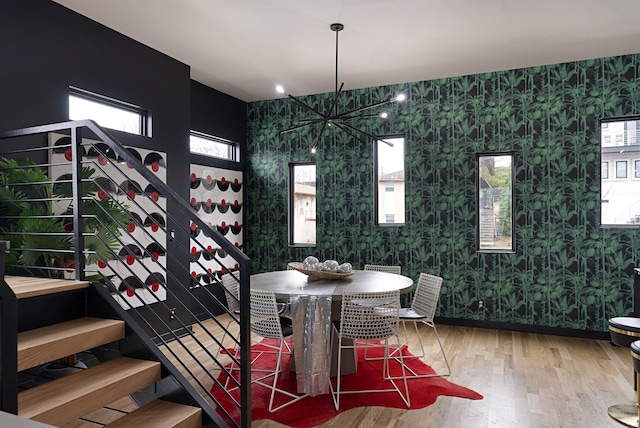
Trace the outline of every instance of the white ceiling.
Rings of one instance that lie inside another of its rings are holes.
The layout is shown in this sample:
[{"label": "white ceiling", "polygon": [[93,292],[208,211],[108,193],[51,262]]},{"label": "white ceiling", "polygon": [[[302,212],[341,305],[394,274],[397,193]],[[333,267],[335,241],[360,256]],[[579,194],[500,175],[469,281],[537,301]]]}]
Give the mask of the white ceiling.
[{"label": "white ceiling", "polygon": [[640,0],[119,0],[54,0],[59,3],[190,66],[192,79],[247,102],[282,97],[275,92],[275,84],[282,84],[287,92],[297,96],[334,91],[335,87],[335,33],[328,27],[337,21],[346,27],[339,35],[339,81],[345,83],[344,90],[416,81],[640,52]]}]

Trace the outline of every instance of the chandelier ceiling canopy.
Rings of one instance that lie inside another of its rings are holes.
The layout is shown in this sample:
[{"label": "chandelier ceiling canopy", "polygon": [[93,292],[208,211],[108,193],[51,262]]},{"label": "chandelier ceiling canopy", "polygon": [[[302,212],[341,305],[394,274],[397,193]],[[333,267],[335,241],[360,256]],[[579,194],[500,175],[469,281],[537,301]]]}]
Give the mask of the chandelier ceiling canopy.
[{"label": "chandelier ceiling canopy", "polygon": [[313,114],[312,119],[303,119],[299,120],[299,124],[280,132],[282,134],[294,131],[303,128],[320,124],[318,136],[311,150],[315,154],[320,140],[326,128],[334,126],[352,135],[369,138],[373,141],[381,141],[393,147],[393,143],[384,140],[354,126],[352,123],[358,119],[369,118],[378,118],[385,119],[389,116],[383,111],[376,113],[372,113],[371,109],[395,102],[401,102],[405,100],[405,94],[401,93],[391,98],[369,105],[355,109],[349,110],[340,110],[338,100],[344,86],[342,82],[338,88],[338,33],[344,29],[344,25],[340,23],[335,23],[330,25],[330,29],[335,32],[336,38],[335,81],[335,92],[329,110],[323,113],[289,93],[288,97],[296,103]]}]

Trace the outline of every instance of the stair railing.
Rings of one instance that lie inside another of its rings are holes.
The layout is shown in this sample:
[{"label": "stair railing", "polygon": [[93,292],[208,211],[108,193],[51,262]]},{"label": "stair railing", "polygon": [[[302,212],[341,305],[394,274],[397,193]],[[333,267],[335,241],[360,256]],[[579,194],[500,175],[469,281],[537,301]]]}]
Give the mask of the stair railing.
[{"label": "stair railing", "polygon": [[[136,156],[136,148],[126,148],[94,122],[86,120],[26,128],[0,133],[0,138],[20,148],[0,153],[6,159],[28,158],[32,161],[17,167],[29,171],[35,167],[52,175],[67,172],[51,178],[52,194],[34,194],[29,182],[11,182],[10,187],[20,192],[17,199],[4,202],[39,204],[51,208],[47,214],[28,212],[0,216],[5,222],[29,219],[43,222],[57,219],[64,224],[64,230],[21,231],[17,229],[0,231],[2,239],[14,240],[22,245],[13,245],[9,253],[11,259],[22,263],[9,264],[8,269],[39,275],[92,280],[94,288],[107,304],[131,324],[146,344],[153,344],[155,353],[185,390],[192,394],[197,390],[201,396],[195,398],[216,426],[251,426],[250,365],[241,362],[250,361],[248,304],[249,294],[250,261],[241,250],[224,237],[230,228],[210,224]],[[228,310],[225,298],[237,298],[227,295],[220,276],[230,272],[240,284],[240,316]],[[222,337],[232,337],[231,347],[241,347],[240,358],[216,350],[230,346],[220,341]],[[219,388],[234,408],[226,408],[210,393],[211,388]],[[239,398],[229,392],[218,378],[229,377],[240,392]],[[57,245],[29,246],[24,242],[33,242],[33,234]],[[23,262],[50,258],[53,254],[64,262],[38,264]],[[195,289],[202,290],[212,304],[203,303],[193,295]],[[228,317],[234,321],[232,329],[238,329],[240,339],[226,330]],[[231,366],[240,367],[239,378],[232,376]],[[3,356],[2,379],[12,375],[5,369]],[[129,179],[133,170],[136,174],[136,183]],[[202,314],[211,321],[205,325]],[[2,331],[7,330],[7,324],[2,323]],[[231,416],[239,411],[240,419]]]},{"label": "stair railing", "polygon": [[9,249],[9,241],[0,241],[0,355],[0,410],[14,414],[17,414],[17,393],[18,389],[17,385],[18,381],[17,366],[17,297],[5,281],[5,276],[4,261],[5,251]]}]

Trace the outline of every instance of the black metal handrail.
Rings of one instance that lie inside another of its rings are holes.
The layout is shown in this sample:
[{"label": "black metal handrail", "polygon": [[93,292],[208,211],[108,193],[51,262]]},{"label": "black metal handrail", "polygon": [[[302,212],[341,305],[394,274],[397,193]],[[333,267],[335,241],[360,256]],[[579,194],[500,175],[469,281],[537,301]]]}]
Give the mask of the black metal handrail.
[{"label": "black metal handrail", "polygon": [[16,415],[18,410],[17,399],[18,383],[17,364],[17,299],[15,294],[5,281],[4,256],[5,251],[9,249],[9,241],[0,241],[0,324],[1,328],[0,333],[0,368],[1,372],[0,381],[0,405],[2,410]]},{"label": "black metal handrail", "polygon": [[[241,346],[249,340],[248,303],[250,268],[249,259],[216,228],[211,226],[185,201],[126,148],[93,121],[76,121],[20,129],[0,133],[0,140],[56,133],[70,136],[68,146],[56,147],[71,150],[68,162],[53,161],[51,154],[54,147],[47,145],[4,152],[4,157],[15,158],[26,156],[36,158],[39,150],[48,150],[47,162],[40,162],[36,166],[47,171],[61,167],[67,168],[69,175],[56,181],[51,177],[53,186],[71,186],[72,192],[68,199],[53,196],[33,198],[32,202],[55,204],[65,200],[70,203],[72,213],[65,218],[72,220],[72,230],[41,232],[41,236],[67,238],[73,241],[72,249],[25,248],[16,249],[16,256],[28,250],[36,254],[61,253],[73,254],[73,260],[60,266],[19,265],[22,270],[39,270],[39,274],[72,276],[79,280],[98,278],[105,288],[99,294],[116,297],[106,301],[123,315],[137,322],[147,335],[146,341],[158,345],[171,354],[181,369],[198,382],[189,367],[195,365],[207,372],[213,369],[225,373],[227,360],[222,361],[192,332],[194,325],[219,347],[223,346],[218,337],[201,322],[198,315],[203,313],[224,331],[226,325],[217,319],[216,310],[226,310],[225,304],[212,289],[221,285],[221,274],[231,272],[240,283],[241,315],[227,314],[239,324],[240,340],[241,355],[238,360],[228,356],[240,369],[240,400],[231,400],[241,411],[241,421],[231,419],[229,411],[218,404],[218,408],[231,425],[251,426],[250,367],[241,361],[250,361],[250,346]],[[130,226],[143,231],[144,240],[151,243],[147,246],[131,231],[123,227],[101,235],[85,228],[89,221],[104,227],[117,220],[109,209],[100,203],[101,199],[86,195],[85,186],[96,187],[117,211],[130,213]],[[190,262],[207,271],[201,261],[194,257],[188,258],[191,245],[197,246],[197,255],[205,253],[220,269],[207,275],[208,286],[193,283],[189,267]],[[128,172],[121,167],[125,164],[138,173],[142,180],[166,198],[168,210],[144,192],[144,187],[123,188],[118,177],[128,177]],[[89,242],[107,249],[108,259],[125,260],[106,273],[85,262],[88,258],[96,258],[99,251],[86,247]],[[133,216],[132,212],[138,212],[151,219],[153,213],[159,213],[167,220],[157,228],[166,239],[159,240],[145,228],[145,220]],[[212,250],[189,238],[194,230],[213,240],[218,248]],[[216,308],[208,308],[193,296],[194,285],[216,303]],[[155,263],[153,271],[141,262],[134,270],[128,262],[149,258]],[[225,422],[204,402],[205,411],[223,426]],[[208,391],[212,384],[222,387],[211,373],[211,385],[198,385],[215,401]],[[83,168],[92,168],[100,177],[83,178]],[[180,355],[187,355],[191,362],[181,361],[174,349],[175,345],[181,348]],[[163,280],[146,285],[144,277],[156,279],[160,273]],[[87,156],[90,151],[98,159],[107,160],[109,166]],[[91,202],[96,211],[86,212],[85,202]],[[235,261],[237,266],[226,266],[225,256]],[[181,375],[176,377],[184,383],[185,389],[193,389]],[[120,195],[134,192],[124,201],[113,195]],[[114,241],[121,248],[118,254],[112,249]],[[119,298],[119,293],[131,293],[130,298]],[[4,234],[10,239],[20,230]],[[47,218],[39,215],[27,216],[21,218]],[[159,253],[163,254],[164,264],[159,261]],[[56,212],[55,216],[62,219],[66,216]],[[25,183],[13,183],[16,189]],[[161,297],[158,290],[164,293],[166,298]],[[3,365],[3,379],[7,373]],[[9,220],[16,216],[4,216]],[[172,374],[178,370],[172,367]],[[215,256],[222,253],[225,257]]]}]

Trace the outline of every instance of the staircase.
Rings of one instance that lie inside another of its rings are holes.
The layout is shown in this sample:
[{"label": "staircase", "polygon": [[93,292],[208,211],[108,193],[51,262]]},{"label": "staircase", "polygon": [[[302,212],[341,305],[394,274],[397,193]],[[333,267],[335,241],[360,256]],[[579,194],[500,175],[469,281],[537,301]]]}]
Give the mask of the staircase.
[{"label": "staircase", "polygon": [[[135,392],[153,385],[162,379],[161,362],[120,355],[77,372],[21,391],[18,395],[18,416],[55,426],[62,426]],[[17,338],[17,365],[20,372],[75,354],[87,352],[126,340],[125,321],[112,319],[84,316],[19,332]],[[111,427],[176,427],[193,428],[202,426],[202,410],[197,407],[156,399],[104,426]],[[19,311],[29,311],[31,300],[40,297],[50,297],[55,294],[64,297],[64,293],[87,293],[90,286],[90,282],[68,280],[7,276],[5,280],[18,299]]]},{"label": "staircase", "polygon": [[[1,158],[20,161],[0,169],[18,172],[16,180],[0,183],[5,191],[0,198],[0,427],[4,411],[40,423],[70,428],[96,426],[119,427],[249,427],[251,423],[250,366],[240,361],[250,361],[249,335],[248,303],[250,268],[249,259],[224,236],[228,228],[209,224],[196,210],[156,175],[158,163],[147,166],[134,148],[125,148],[93,121],[78,121],[0,132]],[[227,372],[230,357],[235,367],[240,367],[240,398],[222,406],[211,393],[211,388],[225,388],[218,379]],[[66,376],[46,381],[35,379],[45,364],[79,354],[88,367]],[[240,282],[240,317],[227,308],[221,275],[231,272]],[[241,346],[240,359],[217,352],[230,346]],[[240,340],[227,331],[229,316],[240,333]],[[27,232],[19,229],[16,222],[29,221],[33,228]],[[102,408],[111,415],[103,421],[95,418]],[[28,174],[43,172],[44,178],[20,179]],[[19,213],[4,208],[19,205],[27,210]],[[241,408],[239,421],[229,415]],[[38,228],[40,224],[57,224],[56,228]],[[33,185],[47,188],[45,192],[35,192]],[[5,276],[5,255],[11,274]],[[222,343],[231,336],[236,343]],[[117,222],[115,229],[105,225]],[[46,208],[37,212],[29,208]]]}]

